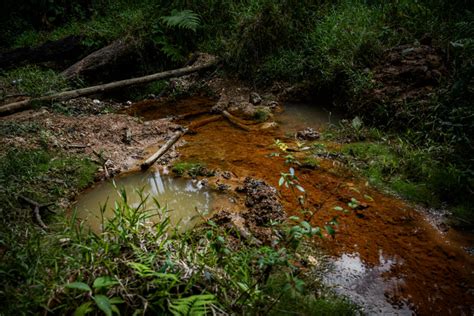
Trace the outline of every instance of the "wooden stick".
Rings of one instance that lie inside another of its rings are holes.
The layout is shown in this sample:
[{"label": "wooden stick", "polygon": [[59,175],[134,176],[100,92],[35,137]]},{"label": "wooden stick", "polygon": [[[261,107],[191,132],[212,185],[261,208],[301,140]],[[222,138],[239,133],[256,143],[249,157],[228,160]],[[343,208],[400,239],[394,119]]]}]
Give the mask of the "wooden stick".
[{"label": "wooden stick", "polygon": [[184,131],[178,131],[157,151],[144,162],[141,165],[141,169],[144,170],[148,169],[152,164],[153,164],[172,147],[188,130],[184,128]]},{"label": "wooden stick", "polygon": [[0,116],[3,116],[27,109],[32,102],[59,100],[66,100],[83,96],[111,90],[134,85],[143,84],[163,79],[174,77],[178,77],[209,68],[213,66],[218,62],[215,60],[205,64],[197,66],[191,66],[153,74],[141,77],[133,78],[85,88],[61,92],[55,94],[12,103],[6,105],[0,106]]},{"label": "wooden stick", "polygon": [[180,115],[179,115],[175,118],[179,120],[189,118],[187,117],[197,116],[209,113],[209,110],[199,110],[191,112],[190,112]]},{"label": "wooden stick", "polygon": [[42,229],[46,229],[48,228],[44,222],[42,220],[39,210],[40,210],[39,206],[37,206],[34,208],[34,212],[36,220],[40,227],[44,228]]},{"label": "wooden stick", "polygon": [[240,123],[238,119],[234,116],[232,115],[228,112],[224,110],[222,113],[231,123],[244,130],[248,132],[249,131],[251,131],[251,128]]},{"label": "wooden stick", "polygon": [[41,228],[46,229],[48,228],[46,224],[43,222],[41,217],[40,210],[43,209],[47,210],[51,212],[48,208],[51,205],[55,203],[49,203],[40,205],[39,203],[22,195],[19,195],[18,198],[22,201],[31,206],[34,207],[33,213],[34,213],[36,221]]}]

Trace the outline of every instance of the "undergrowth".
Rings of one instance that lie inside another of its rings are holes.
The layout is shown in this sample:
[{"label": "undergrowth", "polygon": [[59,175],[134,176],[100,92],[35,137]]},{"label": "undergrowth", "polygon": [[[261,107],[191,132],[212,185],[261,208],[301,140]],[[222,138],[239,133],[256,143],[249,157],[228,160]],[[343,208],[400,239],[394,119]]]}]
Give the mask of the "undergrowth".
[{"label": "undergrowth", "polygon": [[469,166],[463,167],[459,162],[451,160],[452,153],[447,145],[441,145],[434,142],[429,146],[421,146],[409,141],[410,135],[400,135],[389,134],[374,128],[364,126],[360,119],[356,118],[352,121],[343,121],[339,126],[330,128],[323,134],[324,138],[345,142],[340,151],[344,156],[345,162],[351,167],[361,172],[374,185],[388,188],[410,200],[433,207],[449,207],[453,212],[452,223],[462,226],[474,226],[474,215],[472,211],[474,202],[472,191],[474,176]]},{"label": "undergrowth", "polygon": [[47,69],[42,69],[36,66],[24,66],[26,67],[19,68],[2,73],[0,77],[0,89],[2,94],[0,97],[10,96],[18,94],[33,97],[56,93],[67,89],[69,86],[66,80],[53,70]]},{"label": "undergrowth", "polygon": [[[320,229],[297,217],[292,217],[288,223],[274,222],[270,225],[274,242],[270,244],[249,243],[235,231],[227,229],[208,219],[204,225],[182,234],[170,225],[167,210],[156,201],[153,208],[145,208],[147,197],[140,193],[141,203],[130,205],[125,190],[120,190],[121,201],[113,206],[114,215],[109,221],[102,217],[102,232],[93,233],[83,225],[74,213],[68,217],[58,214],[50,222],[47,233],[38,228],[29,217],[31,210],[23,217],[2,216],[0,247],[1,252],[0,273],[2,277],[0,313],[7,315],[17,312],[85,315],[90,314],[146,314],[203,315],[213,313],[259,314],[264,313],[276,314],[285,313],[290,303],[301,300],[298,304],[291,304],[292,311],[302,315],[318,313],[354,315],[357,310],[352,304],[334,296],[327,290],[321,290],[313,275],[309,278],[294,262],[312,254],[305,245],[308,237],[322,236]],[[64,183],[56,185],[62,187],[69,183],[68,166],[83,174],[83,179],[71,184],[78,189],[86,184],[88,167],[85,161],[54,157],[41,149],[27,152],[11,151],[2,157],[1,172],[2,188],[16,189],[1,197],[3,202],[19,193],[31,192],[37,180],[43,185],[55,182],[56,172],[61,172]],[[289,174],[282,174],[284,187],[293,188],[299,181],[291,169]],[[18,215],[19,205],[13,205],[7,209]],[[43,198],[36,196],[39,202],[50,201],[45,192]],[[59,189],[56,198],[67,194]],[[335,233],[328,225],[328,233]],[[20,192],[22,183],[25,190]]]}]

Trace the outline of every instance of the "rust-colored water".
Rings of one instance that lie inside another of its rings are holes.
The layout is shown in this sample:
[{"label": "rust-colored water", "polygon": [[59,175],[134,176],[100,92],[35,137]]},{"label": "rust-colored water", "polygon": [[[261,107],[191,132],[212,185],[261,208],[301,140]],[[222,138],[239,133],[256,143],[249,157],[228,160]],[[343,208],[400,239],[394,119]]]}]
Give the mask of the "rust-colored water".
[{"label": "rust-colored water", "polygon": [[[346,286],[347,294],[360,294],[363,304],[382,299],[391,307],[377,306],[368,313],[391,313],[404,314],[414,312],[423,315],[472,315],[474,305],[473,274],[474,260],[460,246],[458,241],[442,235],[419,213],[404,202],[367,186],[365,180],[356,178],[347,170],[333,165],[331,161],[325,160],[317,170],[300,170],[296,171],[312,205],[319,210],[312,220],[313,225],[321,225],[339,214],[339,225],[335,239],[327,238],[319,242],[334,258],[337,273],[344,275],[346,269],[350,270]],[[222,119],[199,128],[197,134],[184,136],[188,144],[180,148],[182,159],[205,162],[209,167],[230,171],[239,177],[249,176],[262,179],[276,187],[280,172],[289,170],[281,157],[268,157],[277,149],[271,146],[276,138],[291,142],[284,137],[285,130],[278,129],[269,131],[247,132],[236,128]],[[336,206],[343,206],[353,197],[366,204],[367,208],[361,211],[345,214],[332,210]],[[290,215],[298,215],[294,197],[287,191],[282,191],[282,197],[285,208]],[[186,102],[186,108],[191,108],[192,99]],[[351,284],[351,276],[355,283]]]}]

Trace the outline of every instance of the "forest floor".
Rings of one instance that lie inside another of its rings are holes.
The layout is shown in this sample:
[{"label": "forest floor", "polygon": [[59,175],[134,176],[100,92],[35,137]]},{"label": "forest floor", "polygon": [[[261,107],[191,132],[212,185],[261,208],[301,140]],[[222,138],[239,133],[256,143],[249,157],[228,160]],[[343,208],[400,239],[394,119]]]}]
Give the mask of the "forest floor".
[{"label": "forest floor", "polygon": [[[209,187],[230,193],[241,190],[249,179],[260,179],[277,188],[279,175],[292,165],[296,170],[300,185],[304,188],[308,208],[314,212],[304,218],[313,225],[323,226],[335,218],[339,221],[335,237],[328,236],[317,243],[336,259],[345,256],[358,258],[370,272],[349,286],[357,286],[358,290],[348,290],[347,294],[369,311],[398,312],[416,311],[422,314],[468,311],[474,301],[468,287],[474,282],[471,274],[474,259],[462,248],[471,244],[472,239],[444,226],[441,222],[430,223],[426,214],[406,202],[375,189],[365,179],[353,174],[343,163],[326,155],[303,151],[275,153],[279,151],[274,141],[278,139],[291,148],[300,148],[318,141],[330,150],[340,148],[341,144],[315,139],[309,142],[298,138],[274,124],[267,124],[268,128],[249,131],[244,131],[222,119],[201,127],[181,141],[158,162],[171,170],[175,162],[200,162],[215,173],[211,176],[197,177],[205,181]],[[69,114],[43,109],[23,112],[1,119],[0,123],[18,127],[36,125],[40,131],[24,135],[4,134],[0,140],[3,147],[39,148],[46,145],[50,150],[61,150],[73,155],[85,155],[99,165],[96,182],[120,173],[137,170],[140,162],[152,153],[177,130],[199,119],[209,117],[212,110],[223,106],[244,120],[254,117],[258,107],[248,102],[253,91],[241,84],[217,78],[208,82],[209,86],[219,98],[195,97],[182,99],[146,100],[131,104],[82,98],[61,103]],[[264,240],[271,234],[255,224],[255,217],[263,216],[261,210],[251,216],[225,215],[228,210],[222,209],[219,221],[237,223],[242,231],[249,231],[259,239]],[[288,190],[280,190],[279,197],[288,216],[301,216],[295,194]],[[272,94],[264,94],[261,102],[266,105],[267,121],[275,121],[283,109]],[[210,111],[180,119],[180,115],[191,113],[196,110]],[[79,192],[75,192],[62,205],[67,207]],[[241,197],[237,199],[240,208],[245,208],[246,199]],[[313,159],[314,164],[306,167],[298,162]],[[375,299],[374,291],[382,291],[382,298]],[[292,161],[288,162],[284,155],[292,155]],[[302,130],[309,126],[297,126]]]}]

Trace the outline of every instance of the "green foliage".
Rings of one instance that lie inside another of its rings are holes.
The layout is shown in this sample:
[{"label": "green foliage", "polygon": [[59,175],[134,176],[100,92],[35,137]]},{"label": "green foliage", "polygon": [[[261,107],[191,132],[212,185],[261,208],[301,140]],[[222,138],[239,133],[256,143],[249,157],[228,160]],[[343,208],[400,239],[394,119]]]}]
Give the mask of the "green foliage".
[{"label": "green foliage", "polygon": [[200,19],[197,14],[190,10],[183,10],[181,11],[173,10],[170,16],[166,16],[160,17],[167,27],[172,28],[180,28],[182,29],[196,31],[200,23]]},{"label": "green foliage", "polygon": [[449,161],[443,164],[440,159],[446,148],[442,147],[420,148],[399,140],[376,143],[353,143],[345,145],[342,150],[349,160],[349,164],[355,168],[362,171],[373,185],[388,187],[405,197],[411,200],[433,206],[440,206],[440,202],[447,202],[458,210],[455,215],[460,217],[464,222],[473,222],[474,213],[464,211],[471,208],[473,202],[472,195],[469,194],[469,187],[472,182],[473,176]]},{"label": "green foliage", "polygon": [[214,295],[210,294],[204,295],[195,295],[188,297],[184,298],[176,299],[170,302],[170,306],[169,307],[172,314],[176,316],[201,315],[207,315],[208,311],[207,306],[212,304],[216,302]]},{"label": "green foliage", "polygon": [[177,162],[173,164],[172,171],[179,176],[187,175],[192,177],[203,176],[210,176],[214,173],[213,172],[208,170],[202,163],[190,162]]},{"label": "green foliage", "polygon": [[51,69],[43,70],[38,67],[32,66],[26,66],[26,67],[14,69],[14,70],[3,73],[0,79],[0,87],[9,94],[25,94],[29,96],[39,96],[59,92],[68,88],[68,85],[65,79]]},{"label": "green foliage", "polygon": [[[45,150],[25,150],[13,148],[0,157],[0,184],[2,188],[0,192],[0,199],[4,205],[17,206],[15,199],[10,199],[17,194],[23,194],[35,199],[40,202],[48,202],[54,200],[66,192],[84,188],[90,184],[97,168],[90,160],[78,157],[65,155],[55,156],[52,153]],[[43,178],[48,178],[50,181],[42,181]],[[27,187],[23,183],[31,183]]]},{"label": "green foliage", "polygon": [[319,167],[319,163],[317,159],[310,157],[308,157],[304,159],[301,165],[302,168],[313,169]]},{"label": "green foliage", "polygon": [[31,133],[36,133],[40,131],[40,127],[37,123],[32,121],[20,122],[10,121],[4,120],[0,122],[0,136],[4,137],[9,136],[23,136],[27,135]]}]

